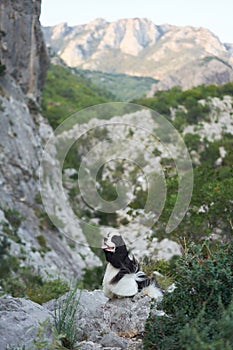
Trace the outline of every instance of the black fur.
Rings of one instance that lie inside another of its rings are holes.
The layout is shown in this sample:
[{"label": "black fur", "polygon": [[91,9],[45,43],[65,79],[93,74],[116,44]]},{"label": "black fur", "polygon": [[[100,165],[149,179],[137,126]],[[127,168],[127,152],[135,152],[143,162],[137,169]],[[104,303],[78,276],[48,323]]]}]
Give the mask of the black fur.
[{"label": "black fur", "polygon": [[121,247],[116,247],[116,248],[115,252],[108,251],[104,250],[105,256],[106,256],[106,260],[112,264],[114,268],[120,268],[122,267],[122,263],[126,260],[128,256],[128,252],[125,246],[119,246]]},{"label": "black fur", "polygon": [[[133,283],[137,282],[137,290],[138,292],[142,291],[145,287],[152,285],[158,288],[162,294],[163,292],[158,284],[154,279],[150,279],[144,272],[140,270],[140,266],[137,260],[133,256],[129,257],[128,251],[126,247],[125,243],[123,239],[120,235],[116,235],[109,233],[105,239],[104,237],[104,244],[103,248],[106,258],[107,262],[118,270],[115,275],[111,280],[106,283],[114,285],[118,283],[123,277],[129,274],[135,274],[132,277],[134,281]],[[111,286],[110,291],[107,296],[111,298]],[[152,296],[154,292],[152,287]],[[158,295],[158,291],[154,294]],[[129,277],[129,283],[131,281]],[[151,296],[150,294],[147,295]]]},{"label": "black fur", "polygon": [[134,257],[133,256],[132,260],[127,256],[125,260],[126,261],[121,262],[121,265],[120,270],[115,277],[111,280],[111,284],[117,283],[124,275],[138,272],[139,271],[139,267],[138,263]]},{"label": "black fur", "polygon": [[[140,271],[140,266],[138,262],[133,255],[131,260],[128,255],[128,251],[126,247],[125,243],[121,236],[117,235],[112,237],[112,241],[116,247],[115,252],[104,250],[105,255],[107,261],[113,265],[113,267],[120,269],[120,270],[116,275],[111,281],[110,284],[115,284],[119,282],[121,278],[123,278],[126,274],[137,273]],[[141,291],[145,287],[149,286],[152,282],[159,287],[154,279],[149,279],[145,273],[141,272],[140,277],[141,281],[136,281],[138,285],[138,291]],[[106,241],[106,239],[103,240]]]}]

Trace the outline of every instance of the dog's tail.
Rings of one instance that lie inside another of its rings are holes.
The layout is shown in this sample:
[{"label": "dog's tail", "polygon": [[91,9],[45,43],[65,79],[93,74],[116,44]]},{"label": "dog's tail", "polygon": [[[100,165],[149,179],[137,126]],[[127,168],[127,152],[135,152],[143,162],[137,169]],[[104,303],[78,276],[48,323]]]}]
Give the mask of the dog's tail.
[{"label": "dog's tail", "polygon": [[161,301],[163,297],[163,292],[159,285],[156,281],[155,279],[149,279],[145,273],[141,271],[138,271],[135,275],[135,279],[138,285],[138,291],[144,293],[142,294],[147,295],[157,300],[157,301]]},{"label": "dog's tail", "polygon": [[162,290],[159,285],[156,281],[155,279],[149,279],[147,275],[142,271],[140,270],[140,266],[138,262],[133,255],[130,259],[129,256],[124,262],[124,263],[118,273],[114,276],[110,282],[110,284],[115,284],[119,282],[125,275],[131,275],[131,278],[133,278],[137,284],[137,286],[138,292],[142,292],[145,295],[147,295],[157,300],[158,301],[162,300],[163,294]]},{"label": "dog's tail", "polygon": [[163,292],[156,280],[154,278],[150,279],[144,272],[140,270],[140,266],[138,262],[133,255],[132,260],[132,261],[134,268],[134,274],[138,287],[138,291],[143,293],[143,294],[155,299],[157,301],[161,301],[163,297]]}]

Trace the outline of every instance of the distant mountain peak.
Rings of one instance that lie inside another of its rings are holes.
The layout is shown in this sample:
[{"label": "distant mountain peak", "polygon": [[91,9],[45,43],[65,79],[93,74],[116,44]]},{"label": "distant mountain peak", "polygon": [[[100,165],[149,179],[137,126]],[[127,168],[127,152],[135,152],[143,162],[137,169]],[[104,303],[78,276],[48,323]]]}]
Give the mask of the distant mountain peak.
[{"label": "distant mountain peak", "polygon": [[[162,82],[163,87],[170,87],[178,84],[187,89],[195,84],[216,83],[224,83],[233,80],[233,72],[231,66],[233,62],[232,44],[224,45],[216,35],[206,28],[189,26],[157,25],[147,18],[125,18],[109,22],[102,18],[98,18],[87,24],[70,27],[65,23],[52,27],[43,28],[47,43],[69,66],[92,70],[96,70],[109,73],[122,73],[134,76],[149,76]],[[216,57],[220,60],[211,62],[206,57]],[[189,74],[184,76],[184,71],[189,71]]]}]

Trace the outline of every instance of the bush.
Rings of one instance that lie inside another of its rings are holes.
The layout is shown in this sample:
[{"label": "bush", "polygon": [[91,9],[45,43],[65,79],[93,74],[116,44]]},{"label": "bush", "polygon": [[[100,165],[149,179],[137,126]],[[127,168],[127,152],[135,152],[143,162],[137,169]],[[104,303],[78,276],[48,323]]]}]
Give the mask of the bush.
[{"label": "bush", "polygon": [[[214,319],[209,319],[204,308],[192,324],[188,324],[181,333],[181,338],[184,348],[190,350],[232,350],[233,340],[232,326],[233,324],[233,300],[228,308],[224,309],[220,301],[219,306],[220,316],[218,320]],[[210,339],[209,335],[213,333],[214,330],[215,332],[214,336]]]},{"label": "bush", "polygon": [[32,267],[27,266],[20,266],[20,259],[14,256],[10,255],[10,243],[6,236],[0,236],[0,284],[2,288],[1,293],[7,293],[15,297],[27,297],[31,300],[40,304],[42,304],[52,299],[58,298],[69,290],[68,283],[64,281],[59,278],[52,280],[47,281],[43,280],[39,273],[35,271]]},{"label": "bush", "polygon": [[75,70],[68,67],[59,66],[51,64],[48,71],[45,85],[42,96],[42,106],[43,114],[48,120],[50,124],[54,129],[68,117],[74,113],[90,106],[115,100],[114,96],[106,90],[96,86],[87,79],[75,73]]},{"label": "bush", "polygon": [[203,245],[197,245],[191,244],[183,257],[177,260],[175,272],[176,288],[173,293],[166,293],[163,300],[157,307],[165,312],[165,316],[158,316],[153,314],[153,308],[147,321],[145,330],[144,349],[176,350],[207,349],[212,350],[229,349],[233,349],[233,340],[230,332],[229,338],[229,327],[232,328],[233,292],[233,242],[227,245],[222,243],[211,249],[209,245],[206,241]]},{"label": "bush", "polygon": [[[182,125],[192,124],[196,124],[201,121],[209,121],[210,108],[208,104],[203,105],[198,101],[205,99],[208,103],[208,98],[215,97],[223,98],[226,94],[232,96],[233,87],[233,83],[230,83],[219,86],[213,84],[209,85],[203,85],[197,86],[187,90],[183,91],[178,87],[174,87],[169,90],[165,91],[156,91],[153,97],[151,98],[142,97],[142,98],[134,100],[133,102],[147,107],[153,109],[170,120],[179,130],[182,130]],[[176,108],[176,117],[171,121],[171,108]],[[180,106],[185,107],[186,112],[181,109],[180,111]]]},{"label": "bush", "polygon": [[17,258],[9,254],[10,244],[6,236],[0,234],[0,284],[7,279],[7,278],[11,273],[12,269],[16,271],[19,267],[19,262]]},{"label": "bush", "polygon": [[78,298],[77,296],[77,288],[75,288],[68,293],[64,298],[58,300],[55,304],[54,314],[55,316],[55,327],[58,334],[62,335],[61,340],[63,346],[69,349],[73,349],[76,342],[78,341],[79,337],[77,324],[75,318],[76,313],[79,305],[79,300],[81,295],[81,291]]},{"label": "bush", "polygon": [[0,76],[3,76],[4,75],[6,71],[6,67],[4,63],[3,65],[0,60]]},{"label": "bush", "polygon": [[31,300],[37,303],[42,304],[52,299],[56,299],[63,295],[69,290],[68,283],[64,281],[59,278],[56,278],[56,279],[45,281],[42,280],[42,284],[37,284],[33,285],[33,284],[27,287],[26,293],[30,300]]}]

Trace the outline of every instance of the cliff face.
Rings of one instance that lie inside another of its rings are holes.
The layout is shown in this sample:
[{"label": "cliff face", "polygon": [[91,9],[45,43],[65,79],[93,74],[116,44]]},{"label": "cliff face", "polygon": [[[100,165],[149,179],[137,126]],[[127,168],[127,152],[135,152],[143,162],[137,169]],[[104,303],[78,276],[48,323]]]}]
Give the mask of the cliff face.
[{"label": "cliff face", "polygon": [[[0,242],[3,236],[7,236],[11,244],[11,254],[21,259],[21,265],[32,265],[44,275],[48,274],[66,276],[69,280],[72,275],[80,276],[84,267],[90,267],[100,264],[98,260],[87,245],[80,248],[77,244],[73,243],[72,248],[67,239],[57,230],[51,227],[40,199],[39,174],[39,169],[43,147],[53,131],[40,114],[40,107],[38,103],[46,72],[48,60],[39,21],[40,9],[40,1],[18,0],[2,0],[1,5],[0,21],[1,31],[1,43],[0,47],[1,67],[6,66],[5,71],[0,74]],[[71,229],[86,243],[80,227],[76,222],[76,227]],[[64,220],[69,220],[65,205],[61,203]],[[43,245],[47,248],[43,251],[40,241],[37,237],[43,237]]]},{"label": "cliff face", "polygon": [[0,28],[1,42],[0,59],[2,63],[6,65],[8,73],[15,79],[22,89],[25,94],[32,94],[38,98],[43,85],[48,64],[48,60],[39,21],[41,0],[22,0],[18,1],[12,0],[2,0],[0,6]]},{"label": "cliff face", "polygon": [[232,62],[233,58],[231,45],[222,43],[217,36],[207,29],[188,26],[181,27],[169,25],[157,25],[147,19],[133,18],[131,19],[123,19],[110,23],[102,19],[95,20],[87,24],[70,27],[65,23],[52,27],[47,27],[43,29],[46,41],[69,66],[111,73],[122,73],[135,76],[149,76],[161,81],[156,85],[158,89],[170,88],[176,84],[186,88],[200,84],[216,83],[220,84],[231,81],[233,77]]}]

